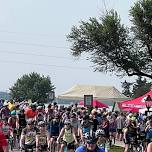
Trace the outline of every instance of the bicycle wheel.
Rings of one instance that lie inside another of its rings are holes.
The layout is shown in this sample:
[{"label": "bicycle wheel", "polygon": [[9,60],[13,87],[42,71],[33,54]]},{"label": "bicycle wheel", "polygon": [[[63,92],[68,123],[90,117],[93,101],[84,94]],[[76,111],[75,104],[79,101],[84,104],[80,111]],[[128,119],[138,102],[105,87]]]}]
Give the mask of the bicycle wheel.
[{"label": "bicycle wheel", "polygon": [[9,139],[10,148],[12,152],[13,151],[14,145],[14,141],[12,137]]},{"label": "bicycle wheel", "polygon": [[129,147],[129,152],[137,152],[137,150],[135,146],[131,144]]}]

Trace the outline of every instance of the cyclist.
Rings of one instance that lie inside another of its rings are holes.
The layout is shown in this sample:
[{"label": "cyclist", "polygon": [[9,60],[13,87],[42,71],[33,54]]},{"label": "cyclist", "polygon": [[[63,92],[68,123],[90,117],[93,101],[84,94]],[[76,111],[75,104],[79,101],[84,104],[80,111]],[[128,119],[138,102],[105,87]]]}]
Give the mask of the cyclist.
[{"label": "cyclist", "polygon": [[45,127],[45,122],[43,121],[41,121],[38,123],[39,131],[36,136],[36,152],[41,152],[43,149],[43,151],[47,151],[47,150],[49,147],[49,137]]},{"label": "cyclist", "polygon": [[147,147],[147,151],[145,152],[152,152],[152,142],[150,143],[149,143]]},{"label": "cyclist", "polygon": [[1,120],[0,122],[0,151],[5,152],[9,152],[9,148],[7,140],[5,136],[5,135],[2,130],[2,126],[3,122]]},{"label": "cyclist", "polygon": [[29,119],[27,122],[27,127],[22,130],[20,142],[20,147],[23,149],[25,149],[25,152],[29,149],[33,149],[33,148],[35,145],[36,144],[35,137],[38,131],[39,131],[38,128],[34,127],[34,123],[33,119]]},{"label": "cyclist", "polygon": [[0,113],[1,119],[3,119],[7,118],[7,121],[10,116],[10,112],[11,113],[8,107],[8,103],[6,103],[8,102],[4,103],[4,105],[2,109],[1,108]]},{"label": "cyclist", "polygon": [[50,103],[47,108],[46,117],[46,121],[48,122],[52,120],[54,115],[53,114],[53,109],[51,108],[52,106]]},{"label": "cyclist", "polygon": [[66,148],[71,152],[73,152],[75,147],[74,144],[78,145],[76,144],[78,144],[75,132],[71,125],[71,121],[67,119],[66,121],[65,119],[64,125],[65,125],[62,129],[60,133],[58,138],[57,139],[57,143],[60,143],[60,139],[63,138],[63,142],[62,140],[61,145],[60,152],[64,152],[65,147]]},{"label": "cyclist", "polygon": [[9,139],[11,135],[12,137],[13,134],[12,129],[10,125],[8,124],[7,117],[4,121],[3,119],[3,122],[1,126],[2,131],[5,135],[6,138]]},{"label": "cyclist", "polygon": [[147,140],[146,145],[148,145],[148,143],[152,142],[152,119],[150,119],[149,124],[146,128],[145,130],[146,134],[146,142]]},{"label": "cyclist", "polygon": [[55,143],[55,141],[59,135],[60,132],[63,126],[63,124],[60,120],[59,115],[56,114],[54,118],[55,119],[52,119],[50,123],[48,125],[48,131],[50,135],[51,140],[50,138],[50,149],[52,149],[52,145],[56,144]]},{"label": "cyclist", "polygon": [[124,138],[125,148],[124,152],[128,152],[130,141],[131,138],[134,138],[136,143],[137,136],[137,132],[136,121],[134,119],[130,119],[130,123],[129,124],[124,130]]},{"label": "cyclist", "polygon": [[45,121],[45,113],[43,107],[44,106],[39,106],[37,107],[37,111],[36,120],[38,124],[40,121]]},{"label": "cyclist", "polygon": [[24,129],[26,126],[26,117],[24,113],[24,109],[21,109],[17,115],[16,119],[16,123],[18,131],[18,138],[19,140],[21,133],[23,128]]},{"label": "cyclist", "polygon": [[105,152],[109,152],[110,150],[110,143],[109,138],[106,137],[105,132],[103,129],[98,129],[95,134],[97,135],[95,136],[99,138],[98,139],[97,143],[98,147],[103,148],[107,151]]},{"label": "cyclist", "polygon": [[11,116],[8,120],[8,123],[11,127],[13,132],[14,146],[16,146],[16,137],[17,133],[16,124],[16,110],[12,110],[14,111],[11,111]]},{"label": "cyclist", "polygon": [[92,130],[93,127],[92,122],[90,119],[89,115],[85,115],[83,118],[82,122],[81,123],[80,132],[80,136],[83,143],[85,143],[85,140],[84,135],[87,133],[91,134],[90,133],[92,134],[93,131]]},{"label": "cyclist", "polygon": [[81,146],[76,149],[76,152],[105,152],[105,150],[104,149],[97,146],[97,144],[98,138],[94,135],[91,136],[90,134],[87,138],[86,143],[84,146]]},{"label": "cyclist", "polygon": [[28,109],[26,109],[25,114],[26,115],[26,119],[31,119],[35,120],[36,114],[37,114],[36,111],[36,105],[33,104],[32,103]]},{"label": "cyclist", "polygon": [[74,129],[74,130],[76,134],[76,136],[79,136],[78,130],[80,127],[80,122],[77,118],[77,117],[76,113],[72,113],[71,116],[71,124]]}]

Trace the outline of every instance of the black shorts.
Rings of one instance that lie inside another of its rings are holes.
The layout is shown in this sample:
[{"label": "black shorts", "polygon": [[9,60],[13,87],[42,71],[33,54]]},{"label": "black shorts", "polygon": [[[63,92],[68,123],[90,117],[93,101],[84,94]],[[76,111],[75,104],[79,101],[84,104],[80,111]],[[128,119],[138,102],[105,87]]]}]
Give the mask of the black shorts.
[{"label": "black shorts", "polygon": [[74,141],[71,143],[67,143],[66,141],[62,141],[62,145],[63,144],[68,147],[67,148],[69,151],[70,149],[74,150],[75,148]]},{"label": "black shorts", "polygon": [[30,149],[33,151],[33,149],[37,146],[35,144],[33,145],[28,145],[26,143],[24,147],[25,151],[26,152]]},{"label": "black shorts", "polygon": [[15,128],[13,128],[13,133],[16,134],[17,134],[17,129]]},{"label": "black shorts", "polygon": [[46,144],[45,145],[41,145],[37,148],[41,151],[47,151],[48,147]]},{"label": "black shorts", "polygon": [[117,133],[119,134],[123,134],[123,133],[122,129],[117,129]]}]

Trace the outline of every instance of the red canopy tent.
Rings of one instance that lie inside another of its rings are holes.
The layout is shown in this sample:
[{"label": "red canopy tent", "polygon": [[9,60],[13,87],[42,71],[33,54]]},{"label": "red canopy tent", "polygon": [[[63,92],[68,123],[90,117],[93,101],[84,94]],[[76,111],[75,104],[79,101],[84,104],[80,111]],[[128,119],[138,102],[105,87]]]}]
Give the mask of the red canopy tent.
[{"label": "red canopy tent", "polygon": [[121,110],[128,112],[133,112],[134,113],[139,112],[139,109],[134,107],[135,108],[124,108]]},{"label": "red canopy tent", "polygon": [[145,103],[145,101],[148,95],[152,96],[152,90],[150,91],[144,95],[134,99],[121,102],[120,104],[119,102],[119,108],[123,110],[124,109],[125,111],[125,108],[129,108],[133,110],[133,108],[135,108],[139,110],[140,109],[146,108]]},{"label": "red canopy tent", "polygon": [[[93,100],[93,107],[97,106],[99,108],[107,108],[109,107],[105,104],[104,104],[97,100]],[[84,101],[80,101],[79,105],[84,105]]]}]

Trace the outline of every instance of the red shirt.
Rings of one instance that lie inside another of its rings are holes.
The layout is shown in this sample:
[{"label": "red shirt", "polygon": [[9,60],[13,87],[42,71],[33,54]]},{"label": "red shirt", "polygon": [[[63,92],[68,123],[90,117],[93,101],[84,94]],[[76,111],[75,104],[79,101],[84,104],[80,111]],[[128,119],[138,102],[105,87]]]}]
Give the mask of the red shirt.
[{"label": "red shirt", "polygon": [[30,107],[29,110],[28,108],[25,112],[25,116],[26,114],[27,118],[34,118],[36,116],[37,112],[32,110]]},{"label": "red shirt", "polygon": [[3,123],[4,122],[0,121],[0,147],[7,146],[8,146],[8,143],[6,138],[3,132],[2,131],[2,127]]}]

